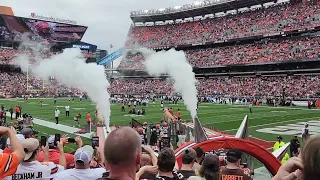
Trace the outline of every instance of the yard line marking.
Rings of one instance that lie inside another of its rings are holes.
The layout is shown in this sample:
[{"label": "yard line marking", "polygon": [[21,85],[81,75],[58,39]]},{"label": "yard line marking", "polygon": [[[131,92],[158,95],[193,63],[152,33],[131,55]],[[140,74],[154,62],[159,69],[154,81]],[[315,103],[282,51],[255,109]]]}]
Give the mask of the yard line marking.
[{"label": "yard line marking", "polygon": [[[270,123],[262,124],[260,125],[250,126],[247,128],[253,128],[266,126],[271,125],[285,123],[297,121],[302,120],[309,120],[320,118],[320,117],[314,117],[310,118],[296,119],[293,120],[285,121]],[[238,130],[239,129],[232,129],[228,130],[224,130],[224,132],[226,132]]]},{"label": "yard line marking", "polygon": [[[74,132],[78,132],[80,129],[68,126],[62,124],[58,124],[48,121],[42,120],[37,118],[33,118],[33,121],[31,121],[35,124],[49,128],[54,129],[65,132],[69,134],[75,134],[75,135],[87,138],[91,138],[91,136],[93,133],[94,132],[83,134],[78,134]],[[6,116],[10,117],[10,113],[8,112],[7,111]],[[12,115],[15,116],[15,115],[16,114]]]}]

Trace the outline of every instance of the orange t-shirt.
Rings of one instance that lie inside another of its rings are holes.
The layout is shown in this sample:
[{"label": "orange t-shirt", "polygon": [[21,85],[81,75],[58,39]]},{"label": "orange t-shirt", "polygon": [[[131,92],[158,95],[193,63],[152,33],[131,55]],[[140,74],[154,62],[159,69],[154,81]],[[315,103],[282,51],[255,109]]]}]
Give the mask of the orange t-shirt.
[{"label": "orange t-shirt", "polygon": [[20,112],[20,108],[18,107],[16,107],[15,110],[15,112]]},{"label": "orange t-shirt", "polygon": [[177,117],[181,117],[181,112],[179,110],[177,113]]},{"label": "orange t-shirt", "polygon": [[[59,164],[59,160],[60,154],[58,150],[57,150],[54,149],[49,151],[49,161],[55,163],[55,164]],[[74,155],[72,154],[65,153],[64,152],[67,163],[67,167],[72,166],[70,165],[74,164]],[[42,150],[41,152],[39,152],[37,160],[40,162],[43,162],[44,160],[44,154]]]},{"label": "orange t-shirt", "polygon": [[91,120],[91,116],[89,112],[86,117],[87,122],[90,122]]},{"label": "orange t-shirt", "polygon": [[13,175],[17,170],[19,164],[19,160],[17,155],[13,153],[10,154],[2,153],[0,155],[0,179],[2,179],[7,176]]}]

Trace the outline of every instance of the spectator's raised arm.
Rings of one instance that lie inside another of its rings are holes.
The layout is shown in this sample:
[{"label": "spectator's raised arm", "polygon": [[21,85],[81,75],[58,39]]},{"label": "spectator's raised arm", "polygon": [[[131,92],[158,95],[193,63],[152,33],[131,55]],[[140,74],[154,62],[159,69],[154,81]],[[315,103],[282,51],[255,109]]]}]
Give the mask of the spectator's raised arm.
[{"label": "spectator's raised arm", "polygon": [[10,139],[13,153],[9,154],[3,153],[0,154],[0,179],[3,179],[3,177],[8,176],[9,176],[15,173],[17,169],[20,162],[23,161],[25,153],[24,152],[20,142],[19,141],[16,137],[15,134],[16,134],[14,129],[5,127],[0,127],[0,134],[3,134],[1,135],[7,134]]},{"label": "spectator's raised arm", "polygon": [[12,152],[18,156],[19,162],[23,161],[24,157],[25,154],[22,146],[19,140],[16,136],[16,132],[14,128],[12,127],[11,127],[7,130],[8,138],[10,139]]},{"label": "spectator's raised arm", "polygon": [[67,166],[67,161],[64,153],[63,144],[58,141],[57,144],[57,146],[59,150],[59,164],[65,168],[66,170]]}]

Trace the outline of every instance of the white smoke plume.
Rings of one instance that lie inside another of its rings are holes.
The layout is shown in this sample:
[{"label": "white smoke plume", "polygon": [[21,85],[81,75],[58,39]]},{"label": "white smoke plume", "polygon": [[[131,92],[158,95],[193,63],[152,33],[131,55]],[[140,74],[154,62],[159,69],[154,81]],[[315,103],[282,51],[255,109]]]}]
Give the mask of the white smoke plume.
[{"label": "white smoke plume", "polygon": [[38,78],[41,78],[47,80],[53,75],[56,79],[56,80],[65,85],[71,87],[77,88],[83,92],[86,92],[91,99],[97,104],[98,114],[99,118],[104,118],[106,127],[109,127],[110,111],[110,96],[107,90],[110,84],[107,79],[104,71],[104,67],[96,64],[92,63],[87,64],[81,53],[80,49],[76,48],[72,48],[68,49],[64,49],[63,53],[52,56],[51,58],[39,60],[35,65],[30,65],[31,58],[25,55],[18,56],[13,62],[20,67],[23,72],[29,71],[29,75],[30,74]]},{"label": "white smoke plume", "polygon": [[192,66],[188,63],[183,51],[178,51],[171,49],[168,51],[163,51],[157,52],[143,48],[138,50],[146,57],[145,66],[148,73],[152,76],[158,77],[164,74],[168,74],[174,81],[174,87],[175,91],[181,94],[185,104],[190,112],[193,119],[197,113],[197,94],[195,73],[193,71]]}]

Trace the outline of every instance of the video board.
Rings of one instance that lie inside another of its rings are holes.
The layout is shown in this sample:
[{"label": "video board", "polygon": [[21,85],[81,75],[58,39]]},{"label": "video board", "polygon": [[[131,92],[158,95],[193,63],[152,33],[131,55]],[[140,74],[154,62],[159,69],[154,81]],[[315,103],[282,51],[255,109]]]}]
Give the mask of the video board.
[{"label": "video board", "polygon": [[50,43],[50,44],[61,43],[71,43],[80,41],[87,29],[87,27],[78,25],[58,23],[41,20],[20,17],[4,15],[0,15],[0,41],[22,41],[26,37],[34,41]]}]

